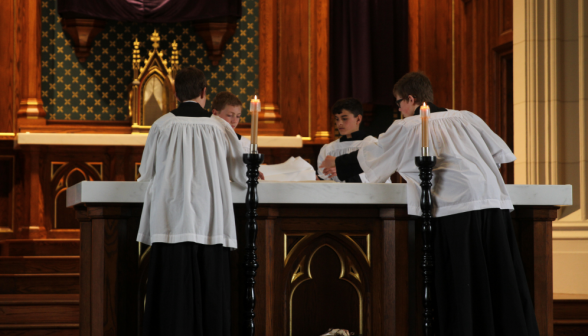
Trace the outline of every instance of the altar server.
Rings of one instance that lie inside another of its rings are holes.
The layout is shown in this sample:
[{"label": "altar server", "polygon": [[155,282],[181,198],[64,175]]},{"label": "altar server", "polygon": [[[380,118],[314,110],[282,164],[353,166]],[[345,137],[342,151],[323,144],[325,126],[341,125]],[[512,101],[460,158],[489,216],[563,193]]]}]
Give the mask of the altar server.
[{"label": "altar server", "polygon": [[326,174],[337,174],[341,180],[364,171],[369,181],[382,181],[396,171],[407,181],[408,214],[420,216],[420,181],[415,159],[421,152],[421,119],[418,115],[420,105],[425,101],[432,108],[429,123],[429,148],[437,160],[432,179],[435,276],[435,281],[439,335],[465,336],[476,335],[500,336],[539,335],[533,306],[509,213],[513,206],[498,168],[499,164],[511,162],[516,159],[509,147],[476,115],[467,111],[448,110],[433,105],[433,90],[429,80],[422,72],[408,73],[395,84],[394,91],[400,111],[406,118],[394,122],[387,131],[379,136],[378,142],[361,147],[358,152],[336,157],[327,157],[323,165]]},{"label": "altar server", "polygon": [[229,250],[237,247],[237,242],[230,180],[243,189],[246,184],[246,168],[243,163],[241,143],[228,123],[202,109],[206,102],[206,79],[201,70],[191,67],[179,71],[175,79],[176,97],[182,102],[176,109],[158,119],[151,127],[144,150],[140,168],[140,182],[148,182],[137,240],[151,246],[151,252],[143,329],[143,335],[230,335],[230,285]]},{"label": "altar server", "polygon": [[[217,116],[227,121],[231,126],[235,130],[239,123],[241,117],[242,103],[238,97],[230,92],[224,91],[219,93],[218,93],[212,103],[212,113]],[[244,152],[249,154],[250,148],[250,140],[237,133],[237,137],[241,143]]]},{"label": "altar server", "polygon": [[[358,151],[361,145],[378,142],[375,138],[367,134],[359,129],[363,116],[363,108],[361,102],[354,98],[344,98],[336,102],[331,110],[335,120],[336,127],[341,135],[340,138],[322,147],[318,157],[317,164],[319,167],[327,156],[333,156],[335,157],[353,152]],[[364,183],[368,182],[364,173],[349,176],[342,180],[336,176],[329,177],[323,173],[323,169],[319,168],[318,175],[322,180],[333,180],[337,182],[347,182]]]}]

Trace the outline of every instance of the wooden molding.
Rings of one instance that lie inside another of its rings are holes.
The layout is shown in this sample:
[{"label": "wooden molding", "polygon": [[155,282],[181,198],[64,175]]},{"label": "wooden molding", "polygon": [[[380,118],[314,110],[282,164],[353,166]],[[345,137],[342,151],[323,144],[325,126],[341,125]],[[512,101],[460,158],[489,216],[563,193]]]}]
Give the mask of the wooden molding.
[{"label": "wooden molding", "polygon": [[106,22],[102,20],[94,19],[89,19],[73,18],[71,19],[62,19],[61,23],[64,31],[70,36],[74,50],[79,62],[85,62],[91,51],[95,37],[104,29]]},{"label": "wooden molding", "polygon": [[17,35],[20,46],[20,56],[17,62],[19,63],[20,91],[20,106],[17,113],[17,129],[22,125],[28,124],[41,125],[45,123],[45,117],[46,113],[43,107],[41,96],[41,61],[40,57],[41,51],[41,0],[32,0],[30,1],[21,1],[18,13]]},{"label": "wooden molding", "polygon": [[89,122],[85,123],[81,122],[63,123],[51,123],[50,121],[45,125],[25,125],[20,128],[20,132],[41,133],[95,133],[118,134],[131,134],[131,126],[126,123],[126,125],[122,125],[115,122]]},{"label": "wooden molding", "polygon": [[208,22],[204,23],[194,23],[193,26],[198,34],[205,40],[207,48],[207,57],[211,60],[213,65],[217,66],[222,58],[228,40],[234,35],[237,25],[236,23],[224,22]]}]

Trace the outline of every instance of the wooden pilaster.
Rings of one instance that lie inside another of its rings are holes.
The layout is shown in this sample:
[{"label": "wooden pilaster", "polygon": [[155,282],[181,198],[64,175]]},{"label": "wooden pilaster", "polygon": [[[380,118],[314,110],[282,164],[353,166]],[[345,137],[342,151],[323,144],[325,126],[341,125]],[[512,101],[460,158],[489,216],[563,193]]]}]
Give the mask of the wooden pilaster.
[{"label": "wooden pilaster", "polygon": [[280,113],[278,83],[278,0],[261,0],[259,7],[259,29],[260,33],[259,38],[259,96],[262,102],[262,110],[259,116],[259,123],[260,133],[264,135],[284,135],[284,126],[282,122],[282,117]]},{"label": "wooden pilaster", "polygon": [[18,27],[16,27],[18,33],[18,41],[20,45],[20,57],[19,61],[20,65],[20,105],[17,114],[17,131],[23,125],[46,125],[45,117],[46,113],[43,107],[43,103],[41,97],[41,22],[41,0],[18,0]]}]

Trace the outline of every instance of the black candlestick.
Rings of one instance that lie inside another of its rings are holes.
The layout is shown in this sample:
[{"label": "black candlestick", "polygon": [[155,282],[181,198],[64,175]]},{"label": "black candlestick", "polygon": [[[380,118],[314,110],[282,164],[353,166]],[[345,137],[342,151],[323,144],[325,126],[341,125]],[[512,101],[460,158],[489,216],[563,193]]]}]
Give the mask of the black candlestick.
[{"label": "black candlestick", "polygon": [[422,228],[423,234],[423,256],[422,263],[424,295],[423,300],[423,330],[425,336],[434,336],[435,311],[433,294],[434,286],[434,269],[433,246],[433,227],[431,222],[432,216],[432,201],[431,190],[432,170],[436,163],[436,157],[432,156],[421,156],[415,158],[415,162],[419,169],[419,176],[421,180],[421,187],[422,191],[421,195],[420,204],[422,212],[423,224]]},{"label": "black candlestick", "polygon": [[249,336],[253,336],[255,332],[254,318],[255,314],[254,310],[256,301],[254,288],[255,282],[256,271],[258,267],[256,252],[257,223],[256,223],[258,200],[257,188],[259,173],[259,165],[263,162],[264,154],[244,154],[243,159],[247,167],[248,186],[246,198],[247,218],[246,251],[245,260],[245,279],[246,284],[245,295],[245,305],[244,314],[245,320],[244,331],[244,335]]}]

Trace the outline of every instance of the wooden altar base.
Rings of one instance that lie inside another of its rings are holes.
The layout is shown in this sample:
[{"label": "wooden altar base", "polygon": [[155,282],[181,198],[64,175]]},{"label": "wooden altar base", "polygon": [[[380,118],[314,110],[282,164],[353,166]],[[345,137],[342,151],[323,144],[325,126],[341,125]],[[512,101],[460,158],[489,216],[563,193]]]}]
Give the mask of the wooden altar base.
[{"label": "wooden altar base", "polygon": [[[320,335],[330,328],[344,328],[363,335],[420,335],[420,289],[414,284],[420,284],[419,270],[414,261],[419,260],[414,251],[420,251],[418,227],[407,213],[405,205],[263,205],[258,208],[258,258],[260,266],[256,278],[256,335]],[[142,298],[139,292],[139,249],[135,240],[140,216],[141,204],[88,204],[75,206],[81,225],[81,257],[80,330],[83,335],[137,335]],[[542,336],[553,336],[551,223],[556,217],[557,206],[520,206],[512,214],[540,330]],[[233,254],[233,335],[240,335],[239,310],[241,275],[239,264],[242,248]],[[244,244],[245,205],[235,205],[240,247]]]}]

